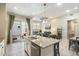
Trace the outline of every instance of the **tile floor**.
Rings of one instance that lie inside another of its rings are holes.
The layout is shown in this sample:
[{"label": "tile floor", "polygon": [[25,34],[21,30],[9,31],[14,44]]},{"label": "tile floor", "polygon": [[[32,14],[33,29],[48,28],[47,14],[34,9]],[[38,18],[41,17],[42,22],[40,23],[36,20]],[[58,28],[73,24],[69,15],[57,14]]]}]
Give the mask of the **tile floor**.
[{"label": "tile floor", "polygon": [[[6,56],[27,56],[27,55],[24,50],[24,41],[23,40],[21,41],[17,41],[12,44],[8,45],[7,47]],[[77,56],[75,52],[72,51],[72,49],[68,50],[68,47],[69,43],[67,39],[62,39],[60,43],[60,55],[63,56]]]},{"label": "tile floor", "polygon": [[63,56],[77,56],[75,52],[74,50],[73,52],[73,49],[68,50],[70,49],[68,49],[69,45],[69,40],[67,39],[62,39],[60,43],[60,48],[59,46],[60,51],[60,55]]},{"label": "tile floor", "polygon": [[14,43],[7,45],[6,54],[6,56],[27,56],[27,55],[24,50],[24,40],[22,38],[20,41],[20,38],[18,38],[19,40],[14,41]]}]

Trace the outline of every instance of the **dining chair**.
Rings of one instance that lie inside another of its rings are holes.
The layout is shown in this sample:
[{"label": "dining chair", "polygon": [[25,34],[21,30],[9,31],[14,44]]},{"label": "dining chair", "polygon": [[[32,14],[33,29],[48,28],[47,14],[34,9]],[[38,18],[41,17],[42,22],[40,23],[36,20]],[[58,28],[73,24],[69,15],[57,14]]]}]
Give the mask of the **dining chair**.
[{"label": "dining chair", "polygon": [[76,37],[76,53],[78,56],[79,50],[79,37]]}]

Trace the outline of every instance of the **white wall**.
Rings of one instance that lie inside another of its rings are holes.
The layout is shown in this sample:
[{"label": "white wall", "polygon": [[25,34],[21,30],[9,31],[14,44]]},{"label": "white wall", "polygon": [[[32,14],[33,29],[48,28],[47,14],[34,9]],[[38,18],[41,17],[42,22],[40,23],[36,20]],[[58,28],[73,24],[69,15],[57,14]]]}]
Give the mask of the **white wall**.
[{"label": "white wall", "polygon": [[63,39],[67,39],[67,21],[69,20],[73,20],[74,19],[78,22],[76,28],[76,34],[79,35],[79,13],[75,13],[75,14],[71,16],[69,15],[67,15],[57,18],[59,22],[59,26],[63,27],[62,28],[62,35]]},{"label": "white wall", "polygon": [[50,24],[51,22],[51,33],[53,34],[57,34],[57,29],[59,26],[59,21],[58,20],[60,19],[49,19],[51,20]]},{"label": "white wall", "polygon": [[[63,39],[67,39],[67,21],[69,20],[73,20],[74,19],[78,22],[76,28],[76,35],[79,36],[79,13],[75,13],[71,16],[72,15],[64,15],[64,16],[52,19],[53,18],[49,19],[51,24],[51,32],[55,34],[57,34],[57,27],[62,27],[62,37]],[[42,28],[43,28],[43,27],[42,26]]]},{"label": "white wall", "polygon": [[[42,32],[47,31],[51,31],[52,34],[57,34],[57,27],[59,27],[59,19],[51,19],[53,18],[46,19],[47,21],[47,23],[51,24],[51,29],[50,30],[46,30],[45,27],[46,26],[45,22],[41,21],[40,22],[40,18],[34,17],[33,19],[32,17],[31,24],[31,28],[32,28],[34,24],[40,24],[36,27],[39,29],[42,29]],[[34,22],[35,21],[37,22]]]},{"label": "white wall", "polygon": [[0,4],[0,38],[3,39],[5,38],[5,34],[8,32],[6,32],[7,28],[7,23],[8,19],[7,21],[7,15],[6,4]]}]

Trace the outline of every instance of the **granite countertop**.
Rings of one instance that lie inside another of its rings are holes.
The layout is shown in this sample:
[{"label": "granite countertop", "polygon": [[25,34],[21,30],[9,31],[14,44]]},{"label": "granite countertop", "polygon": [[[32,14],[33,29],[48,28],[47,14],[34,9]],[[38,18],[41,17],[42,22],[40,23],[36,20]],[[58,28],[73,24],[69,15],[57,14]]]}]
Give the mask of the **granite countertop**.
[{"label": "granite countertop", "polygon": [[44,37],[38,37],[38,39],[33,39],[29,37],[28,36],[28,40],[29,40],[42,48],[44,48],[54,44],[60,42],[60,40],[50,38]]}]

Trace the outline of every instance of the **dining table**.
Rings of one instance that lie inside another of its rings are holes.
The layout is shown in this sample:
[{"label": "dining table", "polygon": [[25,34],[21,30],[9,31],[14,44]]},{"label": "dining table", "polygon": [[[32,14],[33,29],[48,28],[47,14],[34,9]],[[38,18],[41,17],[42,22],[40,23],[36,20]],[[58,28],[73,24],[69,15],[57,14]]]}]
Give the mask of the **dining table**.
[{"label": "dining table", "polygon": [[79,36],[75,36],[71,38],[69,38],[69,49],[70,51],[70,46],[71,46],[73,42],[77,42],[78,44],[79,40]]}]

